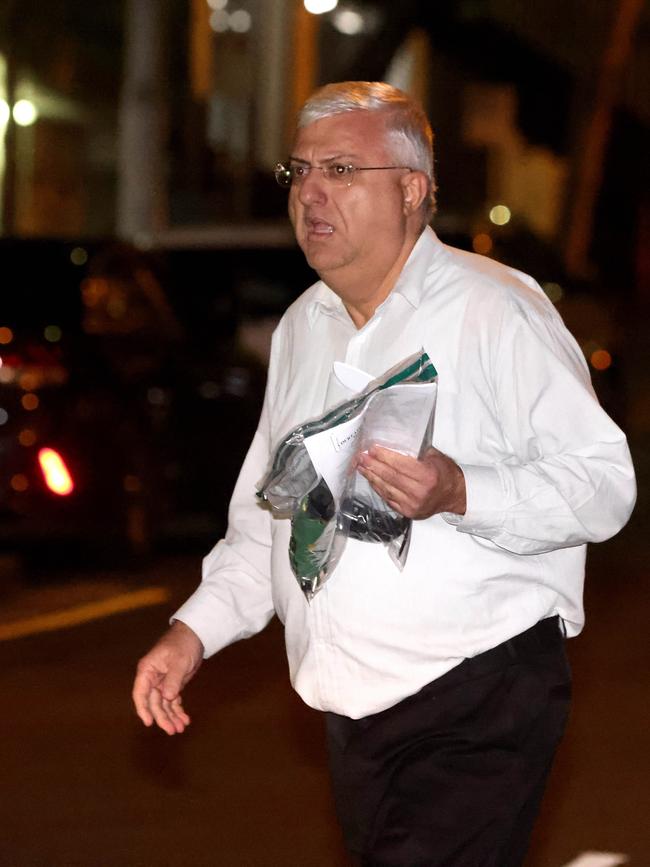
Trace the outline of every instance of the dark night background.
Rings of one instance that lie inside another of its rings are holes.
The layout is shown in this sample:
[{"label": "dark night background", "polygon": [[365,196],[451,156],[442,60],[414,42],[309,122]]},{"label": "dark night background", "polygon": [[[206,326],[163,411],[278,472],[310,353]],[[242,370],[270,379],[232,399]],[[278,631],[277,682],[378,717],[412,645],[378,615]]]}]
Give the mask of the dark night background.
[{"label": "dark night background", "polygon": [[[421,99],[434,124],[439,209],[432,225],[447,242],[494,257],[534,275],[555,304],[584,351],[600,401],[628,435],[638,475],[639,500],[630,524],[614,539],[590,549],[586,590],[587,628],[570,646],[577,693],[570,729],[560,753],[526,867],[568,867],[583,852],[615,853],[579,866],[648,865],[647,639],[650,442],[650,185],[650,11],[642,0],[548,0],[542,5],[499,0],[344,2],[321,14],[311,14],[300,0],[51,0],[0,0],[0,667],[7,707],[0,728],[5,786],[0,867],[180,867],[186,865],[333,867],[346,865],[330,801],[320,720],[290,692],[279,625],[218,655],[190,687],[188,697],[195,721],[189,735],[171,740],[140,728],[128,704],[133,665],[199,579],[201,559],[224,530],[229,493],[256,423],[264,386],[269,337],[279,314],[313,279],[292,239],[285,216],[286,194],[273,181],[272,166],[288,153],[295,110],[316,84],[345,79],[387,79]],[[67,496],[48,489],[38,459],[43,446],[59,451],[75,487]]]}]

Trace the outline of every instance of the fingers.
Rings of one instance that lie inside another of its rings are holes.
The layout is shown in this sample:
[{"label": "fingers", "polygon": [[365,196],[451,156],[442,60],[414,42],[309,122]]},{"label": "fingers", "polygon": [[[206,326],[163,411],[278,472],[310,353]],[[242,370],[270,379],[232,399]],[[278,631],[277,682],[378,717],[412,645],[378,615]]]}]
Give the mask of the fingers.
[{"label": "fingers", "polygon": [[149,698],[153,687],[150,673],[139,669],[134,682],[132,693],[132,699],[138,716],[147,728],[153,724],[153,717],[149,707]]},{"label": "fingers", "polygon": [[182,706],[182,696],[176,696],[178,697],[171,702],[171,710],[184,727],[189,725],[191,721],[189,716]]},{"label": "fingers", "polygon": [[423,462],[414,457],[408,456],[394,450],[375,445],[371,447],[363,457],[376,461],[383,468],[386,479],[420,481],[423,469]]},{"label": "fingers", "polygon": [[415,459],[384,449],[373,447],[370,451],[359,456],[357,466],[358,471],[365,477],[377,493],[395,510],[408,517],[412,517],[426,491],[425,482],[430,471]]},{"label": "fingers", "polygon": [[448,511],[463,515],[466,510],[466,492],[464,475],[460,467],[450,458],[431,446],[419,460],[379,446],[373,446],[368,451],[357,456],[356,467],[380,496],[396,511],[408,518],[427,518],[438,513]]},{"label": "fingers", "polygon": [[160,684],[161,692],[164,699],[171,702],[179,696],[184,685],[183,670],[179,667],[172,664],[169,668]]},{"label": "fingers", "polygon": [[204,648],[196,633],[180,621],[175,621],[167,632],[139,662],[132,692],[132,696],[137,715],[147,727],[155,723],[169,735],[183,732],[190,722],[190,718],[182,707],[181,690],[197,671],[203,658]]},{"label": "fingers", "polygon": [[169,734],[182,733],[191,720],[182,707],[181,689],[184,682],[179,666],[171,666],[153,662],[148,655],[140,661],[133,687],[132,696],[137,715],[148,728],[155,722],[162,730]]},{"label": "fingers", "polygon": [[190,718],[183,708],[181,696],[177,696],[171,701],[163,697],[159,689],[155,688],[151,692],[149,699],[149,705],[152,716],[158,727],[164,731],[169,735],[179,734],[183,732],[190,722]]},{"label": "fingers", "polygon": [[133,690],[133,699],[137,715],[148,728],[155,722],[160,728],[168,734],[182,733],[190,723],[190,718],[182,706],[182,697],[177,693],[170,698],[164,696],[169,691],[166,687],[161,691],[160,685],[154,685],[148,672],[138,673]]},{"label": "fingers", "polygon": [[397,487],[393,487],[379,472],[375,472],[373,468],[367,466],[359,468],[359,472],[364,476],[377,494],[389,505],[396,510],[401,512],[401,508],[405,503],[405,492],[401,490]]}]

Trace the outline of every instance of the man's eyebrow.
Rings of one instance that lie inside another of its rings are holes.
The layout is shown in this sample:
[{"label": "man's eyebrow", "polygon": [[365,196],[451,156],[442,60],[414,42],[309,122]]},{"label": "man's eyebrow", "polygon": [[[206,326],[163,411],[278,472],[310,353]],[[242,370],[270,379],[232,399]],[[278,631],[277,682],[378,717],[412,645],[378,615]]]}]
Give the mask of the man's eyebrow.
[{"label": "man's eyebrow", "polygon": [[[324,159],[322,162],[327,163],[338,161],[357,161],[359,157],[350,153],[342,153],[340,154],[335,154]],[[289,161],[299,163],[305,165],[310,165],[309,161],[293,155],[289,157]]]}]

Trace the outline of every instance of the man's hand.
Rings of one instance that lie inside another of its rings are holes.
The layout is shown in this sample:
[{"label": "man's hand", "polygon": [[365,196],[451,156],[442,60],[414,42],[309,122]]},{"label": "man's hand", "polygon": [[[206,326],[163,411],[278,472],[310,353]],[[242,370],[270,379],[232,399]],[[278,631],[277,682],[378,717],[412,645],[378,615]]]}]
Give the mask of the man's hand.
[{"label": "man's hand", "polygon": [[421,459],[412,458],[395,451],[373,445],[368,451],[357,455],[356,469],[365,477],[376,492],[397,512],[408,518],[423,519],[442,512],[450,512],[463,515],[466,510],[466,492],[464,475],[460,467],[450,458],[435,448],[429,448]]},{"label": "man's hand", "polygon": [[202,643],[196,634],[182,622],[176,621],[157,643],[138,663],[132,694],[137,714],[146,726],[151,726],[154,722],[168,734],[182,733],[191,720],[182,706],[181,690],[201,666],[204,649]]}]

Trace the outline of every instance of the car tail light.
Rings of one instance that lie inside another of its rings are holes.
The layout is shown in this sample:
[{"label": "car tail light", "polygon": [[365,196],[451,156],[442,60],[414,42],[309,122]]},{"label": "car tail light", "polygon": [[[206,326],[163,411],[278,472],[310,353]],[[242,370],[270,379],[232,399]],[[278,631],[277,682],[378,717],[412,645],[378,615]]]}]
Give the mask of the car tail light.
[{"label": "car tail light", "polygon": [[61,454],[52,448],[41,448],[38,453],[39,464],[46,484],[50,491],[61,496],[69,495],[74,490],[74,484],[71,475]]}]

